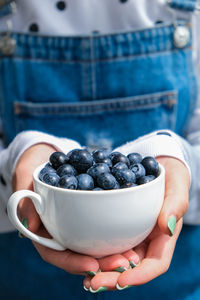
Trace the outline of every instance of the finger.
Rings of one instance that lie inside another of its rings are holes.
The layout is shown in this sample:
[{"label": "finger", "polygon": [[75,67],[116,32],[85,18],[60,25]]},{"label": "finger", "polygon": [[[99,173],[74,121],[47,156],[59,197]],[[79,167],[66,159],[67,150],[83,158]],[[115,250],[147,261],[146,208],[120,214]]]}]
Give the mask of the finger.
[{"label": "finger", "polygon": [[[42,163],[48,160],[50,154],[55,151],[55,148],[49,145],[45,144],[36,144],[25,151],[19,160],[15,169],[12,182],[13,191],[23,190],[24,189],[29,190],[33,190],[33,180],[32,175],[36,167]],[[28,225],[28,229],[33,232],[36,232],[39,228],[41,224],[41,221],[31,200],[26,198],[21,200],[18,206],[18,215],[21,221],[23,220]]]},{"label": "finger", "polygon": [[128,285],[132,285],[131,286],[144,284],[166,272],[168,270],[172,257],[176,242],[182,226],[182,219],[177,224],[175,232],[172,238],[165,234],[162,234],[150,242],[147,252],[145,257],[138,267],[134,268],[135,269],[130,269],[121,274],[118,279],[118,283],[120,287],[124,287]]},{"label": "finger", "polygon": [[165,199],[160,214],[158,218],[158,224],[160,228],[164,233],[172,235],[174,231],[175,226],[178,220],[183,217],[186,212],[188,208],[189,190],[189,173],[187,169],[182,162],[176,159],[172,158],[161,158],[157,160],[164,165],[166,172],[166,176]]},{"label": "finger", "polygon": [[[130,262],[134,262],[134,266],[138,265],[139,263],[139,257],[138,252],[139,253],[141,258],[144,256],[146,247],[145,243],[144,243],[137,247],[138,253],[136,253],[133,249],[127,250],[129,251],[124,252],[120,255],[114,255],[105,258],[99,259],[99,261],[101,272],[94,277],[93,278],[89,277],[85,277],[84,282],[83,280],[84,288],[84,289],[89,290],[93,292],[98,290],[101,286],[106,287],[110,290],[115,290],[118,276],[115,272],[109,272],[108,271],[113,269],[113,266],[117,266],[121,262],[121,266],[124,261],[124,259],[120,256],[124,256],[129,262],[129,268],[130,266]],[[102,270],[107,271],[107,272],[102,272]]]},{"label": "finger", "polygon": [[[98,291],[99,288],[104,287],[108,287],[106,288],[110,290],[114,290],[116,289],[117,281],[119,277],[120,273],[118,276],[115,272],[101,272],[101,274],[97,274],[94,278],[89,277],[85,277],[83,282],[84,288],[84,289],[92,291]],[[133,260],[138,261],[137,265],[139,265],[139,261],[143,261],[142,260],[145,256],[147,248],[147,244],[145,241],[133,249],[127,251],[121,254],[124,256],[130,261],[130,260],[135,261]]]},{"label": "finger", "polygon": [[139,245],[134,248],[135,254],[136,252],[139,259],[139,261],[137,265],[141,264],[140,263],[144,258],[145,257],[148,245],[149,244],[145,241],[139,244]]},{"label": "finger", "polygon": [[[32,199],[25,198],[21,200],[18,206],[18,215],[21,221],[27,220],[25,221],[29,230],[33,232],[37,232],[41,224],[41,221],[39,215],[38,215],[34,206],[31,200]],[[27,189],[33,190],[33,186],[32,179],[29,179],[29,182],[27,182]]]},{"label": "finger", "polygon": [[99,265],[101,271],[113,271],[122,272],[128,269],[130,265],[129,262],[129,260],[127,258],[120,254],[116,254],[114,255],[108,256],[98,259]]},{"label": "finger", "polygon": [[95,275],[95,276],[91,278],[87,277],[83,280],[83,284],[85,288],[90,290],[90,292],[97,292],[102,290],[116,290],[116,286],[118,278],[120,275],[120,273],[116,272],[100,272]]},{"label": "finger", "polygon": [[140,258],[137,252],[138,251],[134,251],[137,249],[132,250],[134,249],[130,249],[130,250],[123,252],[122,254],[129,262],[129,268],[132,268],[138,265],[140,261]]},{"label": "finger", "polygon": [[34,232],[36,233],[41,225],[41,221],[39,215],[38,215],[34,206],[31,200],[26,198],[20,201],[18,208],[18,214],[21,221],[26,223],[27,224],[27,228],[32,232]]},{"label": "finger", "polygon": [[80,254],[74,252],[69,250],[61,251],[57,251],[43,246],[37,243],[33,242],[36,248],[43,260],[60,268],[63,269],[68,272],[74,274],[79,274],[86,275],[88,271],[89,272],[92,272],[97,273],[99,266],[98,262],[95,258],[88,256]]}]

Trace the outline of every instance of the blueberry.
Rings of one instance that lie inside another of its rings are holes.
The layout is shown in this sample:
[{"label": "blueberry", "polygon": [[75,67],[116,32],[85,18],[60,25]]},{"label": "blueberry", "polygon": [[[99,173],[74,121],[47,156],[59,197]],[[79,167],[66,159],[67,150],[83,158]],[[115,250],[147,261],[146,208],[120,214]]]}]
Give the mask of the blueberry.
[{"label": "blueberry", "polygon": [[125,183],[127,184],[124,184],[120,187],[123,189],[124,188],[128,188],[137,186],[137,184],[135,183]]},{"label": "blueberry", "polygon": [[69,159],[71,155],[71,153],[77,150],[81,150],[77,148],[78,149],[73,149],[69,151],[66,155],[68,158]]},{"label": "blueberry", "polygon": [[119,170],[115,173],[115,177],[121,186],[122,185],[129,183],[135,183],[136,181],[136,175],[129,169],[125,170]]},{"label": "blueberry", "polygon": [[49,173],[55,173],[56,175],[56,170],[51,167],[52,168],[48,167],[45,166],[43,169],[42,168],[39,174],[39,178],[42,182],[43,180],[43,178],[44,174]]},{"label": "blueberry", "polygon": [[107,157],[108,158],[103,159],[101,162],[101,163],[105,163],[106,164],[111,168],[112,167],[112,163],[111,159]]},{"label": "blueberry", "polygon": [[120,185],[116,180],[116,183],[114,187],[112,188],[115,189],[120,189]]},{"label": "blueberry", "polygon": [[92,155],[96,163],[101,163],[104,159],[108,158],[109,153],[110,155],[110,150],[109,150],[105,148],[101,148],[103,149],[99,149],[92,152]]},{"label": "blueberry", "polygon": [[58,184],[60,177],[55,173],[51,172],[49,173],[45,173],[43,176],[42,181],[47,184],[53,186],[58,186]]},{"label": "blueberry", "polygon": [[97,187],[92,190],[96,191],[102,191],[103,189],[99,187]]},{"label": "blueberry", "polygon": [[85,173],[93,164],[93,158],[89,151],[88,150],[76,149],[72,151],[69,158],[69,163],[80,173]]},{"label": "blueberry", "polygon": [[56,171],[50,163],[49,162],[45,165],[45,169],[46,167],[47,169]]},{"label": "blueberry", "polygon": [[99,178],[100,174],[105,173],[109,173],[110,171],[110,169],[108,165],[104,163],[98,163],[88,169],[87,172],[87,174],[93,177],[93,179],[97,180],[95,179],[97,179],[98,176]]},{"label": "blueberry", "polygon": [[93,190],[94,188],[94,182],[93,178],[90,175],[86,174],[81,174],[76,177],[78,181],[78,185],[77,189],[82,190]]},{"label": "blueberry", "polygon": [[53,168],[56,169],[60,167],[62,165],[67,163],[68,162],[68,158],[67,158],[66,154],[65,154],[62,152],[56,152],[52,153],[49,159],[51,164],[52,164]]},{"label": "blueberry", "polygon": [[148,156],[144,158],[141,163],[142,163],[142,164],[146,170],[146,175],[153,175],[157,177],[159,172],[159,166],[158,162],[153,158],[155,157]]},{"label": "blueberry", "polygon": [[138,153],[134,152],[136,153],[131,153],[127,155],[127,156],[129,160],[131,165],[134,164],[141,163],[142,159],[142,156]]},{"label": "blueberry", "polygon": [[145,184],[149,182],[150,182],[156,178],[154,175],[146,175],[148,176],[143,176],[138,179],[137,182],[138,185]]},{"label": "blueberry", "polygon": [[99,186],[100,187],[104,189],[104,190],[108,190],[112,189],[116,186],[117,182],[114,176],[110,173],[105,173],[101,174],[97,179],[97,182]]},{"label": "blueberry", "polygon": [[127,166],[131,165],[130,164],[129,159],[124,155],[120,153],[116,153],[114,154],[113,155],[111,159],[113,166],[119,162],[122,162],[128,165]]},{"label": "blueberry", "polygon": [[68,164],[65,164],[61,166],[57,169],[57,174],[61,177],[65,175],[72,175],[76,176],[77,175],[77,171],[76,170],[72,165]]},{"label": "blueberry", "polygon": [[112,174],[115,175],[115,173],[119,170],[127,170],[128,168],[127,164],[126,164],[122,162],[119,162],[113,166],[111,170]]},{"label": "blueberry", "polygon": [[112,160],[114,156],[118,155],[116,154],[121,154],[121,153],[117,151],[113,151],[115,152],[111,152],[109,155],[109,158]]},{"label": "blueberry", "polygon": [[137,163],[135,164],[134,164],[130,166],[130,169],[134,174],[135,172],[136,178],[137,179],[142,176],[145,176],[146,175],[146,171],[144,167],[141,163]]},{"label": "blueberry", "polygon": [[63,188],[76,190],[78,185],[78,182],[75,176],[71,175],[65,175],[61,177],[59,181],[59,187]]}]

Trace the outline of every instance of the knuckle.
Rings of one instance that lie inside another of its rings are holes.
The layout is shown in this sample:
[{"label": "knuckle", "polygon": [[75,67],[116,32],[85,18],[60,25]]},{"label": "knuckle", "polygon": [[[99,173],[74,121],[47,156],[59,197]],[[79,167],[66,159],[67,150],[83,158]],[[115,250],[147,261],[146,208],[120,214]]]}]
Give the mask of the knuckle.
[{"label": "knuckle", "polygon": [[189,207],[189,202],[187,198],[183,203],[182,206],[182,207],[183,214],[184,216],[187,211]]},{"label": "knuckle", "polygon": [[161,271],[162,269],[162,271],[160,275],[166,273],[169,269],[170,265],[170,261],[166,260],[165,260],[162,265]]},{"label": "knuckle", "polygon": [[170,264],[170,262],[166,262],[165,266],[164,267],[164,273],[165,273],[169,270]]}]

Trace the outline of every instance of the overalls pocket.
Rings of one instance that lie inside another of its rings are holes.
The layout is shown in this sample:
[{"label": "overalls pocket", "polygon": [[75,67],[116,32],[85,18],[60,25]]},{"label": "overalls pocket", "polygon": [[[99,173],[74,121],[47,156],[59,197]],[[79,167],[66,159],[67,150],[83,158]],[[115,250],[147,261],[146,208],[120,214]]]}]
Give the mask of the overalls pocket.
[{"label": "overalls pocket", "polygon": [[52,103],[30,102],[14,102],[15,124],[17,133],[23,130],[41,130],[45,132],[61,136],[67,136],[78,141],[83,145],[87,145],[91,147],[99,146],[116,147],[125,141],[129,141],[131,137],[134,138],[145,134],[147,127],[153,130],[167,128],[174,130],[176,122],[177,102],[177,91],[171,91],[167,91],[130,97],[89,101],[60,103],[56,102]]}]

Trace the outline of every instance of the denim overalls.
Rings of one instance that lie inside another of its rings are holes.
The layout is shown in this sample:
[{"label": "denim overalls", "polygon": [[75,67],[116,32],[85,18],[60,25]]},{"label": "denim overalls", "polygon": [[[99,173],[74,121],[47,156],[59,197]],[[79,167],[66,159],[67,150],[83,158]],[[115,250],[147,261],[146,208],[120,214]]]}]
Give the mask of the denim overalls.
[{"label": "denim overalls", "polygon": [[[185,10],[185,19],[174,18],[174,24],[159,24],[149,29],[111,34],[74,37],[53,37],[7,32],[0,35],[0,96],[1,114],[5,145],[9,144],[17,133],[23,130],[33,129],[71,138],[92,148],[100,146],[114,147],[158,129],[171,129],[182,136],[196,105],[197,85],[192,57],[192,34],[189,17],[195,9],[196,1],[188,0],[171,0],[168,5],[176,17],[177,10]],[[185,226],[178,240],[173,259],[169,271],[165,274],[145,285],[124,290],[94,294],[85,291],[82,286],[83,277],[69,274],[43,261],[28,239],[19,239],[17,233],[0,234],[0,300],[35,300],[68,299],[72,300],[99,299],[140,299],[148,300],[153,299],[200,300],[200,227]],[[4,12],[9,10],[10,1],[5,1]]]}]

